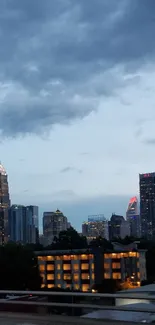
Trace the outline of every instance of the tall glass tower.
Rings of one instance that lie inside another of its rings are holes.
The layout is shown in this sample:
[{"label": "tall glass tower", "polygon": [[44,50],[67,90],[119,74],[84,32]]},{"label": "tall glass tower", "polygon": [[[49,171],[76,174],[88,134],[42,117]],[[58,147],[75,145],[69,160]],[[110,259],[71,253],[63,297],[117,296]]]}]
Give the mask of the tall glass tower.
[{"label": "tall glass tower", "polygon": [[0,245],[6,243],[8,240],[8,209],[10,206],[9,190],[7,173],[6,172],[5,168],[3,167],[1,163],[0,164]]}]

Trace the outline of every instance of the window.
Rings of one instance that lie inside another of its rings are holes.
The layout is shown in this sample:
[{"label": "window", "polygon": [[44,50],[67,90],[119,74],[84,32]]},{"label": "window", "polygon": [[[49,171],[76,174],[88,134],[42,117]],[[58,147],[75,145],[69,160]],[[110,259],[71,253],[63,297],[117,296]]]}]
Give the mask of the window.
[{"label": "window", "polygon": [[54,265],[50,264],[47,264],[47,271],[53,271],[54,269]]},{"label": "window", "polygon": [[48,284],[47,287],[49,288],[53,288],[54,286],[54,284]]},{"label": "window", "polygon": [[83,260],[89,259],[89,255],[87,254],[81,254],[80,258]]},{"label": "window", "polygon": [[112,253],[112,258],[115,258],[118,259],[116,258],[120,259],[121,258],[121,254],[119,253]]},{"label": "window", "polygon": [[47,256],[47,261],[53,261],[54,260],[54,256]]},{"label": "window", "polygon": [[81,274],[81,278],[84,280],[86,280],[90,279],[90,277],[88,273],[83,273],[85,274]]},{"label": "window", "polygon": [[137,255],[137,253],[135,252],[129,252],[129,257],[136,257]]},{"label": "window", "polygon": [[79,274],[74,274],[73,279],[75,280],[73,281],[78,281],[79,279]]},{"label": "window", "polygon": [[112,276],[113,279],[121,279],[121,273],[113,273]]},{"label": "window", "polygon": [[57,270],[61,270],[61,264],[57,264],[56,266]]},{"label": "window", "polygon": [[104,273],[104,279],[110,279],[111,278],[110,273]]},{"label": "window", "polygon": [[47,274],[47,280],[54,280],[54,274]]},{"label": "window", "polygon": [[90,287],[89,284],[83,284],[82,287],[82,291],[84,292],[88,291]]},{"label": "window", "polygon": [[81,264],[81,270],[88,270],[89,268],[89,264],[87,263],[83,264]]},{"label": "window", "polygon": [[45,270],[45,265],[41,264],[43,265],[39,265],[39,268],[40,272],[44,272]]},{"label": "window", "polygon": [[96,279],[95,278],[95,274],[93,272],[92,274],[92,280]]},{"label": "window", "polygon": [[104,258],[107,259],[111,259],[112,255],[113,254],[104,254]]},{"label": "window", "polygon": [[64,264],[63,266],[63,270],[68,270],[66,271],[71,270],[71,265],[69,264]]},{"label": "window", "polygon": [[71,260],[78,260],[79,258],[79,256],[77,255],[71,255]]},{"label": "window", "polygon": [[79,271],[79,264],[73,264],[73,266],[72,266],[74,271]]},{"label": "window", "polygon": [[38,256],[38,260],[41,261],[46,261],[47,259],[47,257],[45,256]]},{"label": "window", "polygon": [[61,278],[61,274],[59,272],[57,275],[57,280],[60,280]]},{"label": "window", "polygon": [[64,280],[71,280],[71,274],[64,274]]},{"label": "window", "polygon": [[94,270],[94,263],[91,264],[91,269]]},{"label": "window", "polygon": [[71,260],[70,255],[63,255],[63,260]]},{"label": "window", "polygon": [[56,256],[55,259],[59,261],[60,260],[62,260],[62,256]]},{"label": "window", "polygon": [[110,268],[110,264],[108,263],[104,263],[104,267],[105,269],[109,269]]},{"label": "window", "polygon": [[141,267],[140,266],[139,260],[137,263],[137,268]]},{"label": "window", "polygon": [[112,268],[115,269],[119,269],[121,267],[120,263],[112,263]]},{"label": "window", "polygon": [[79,284],[74,284],[74,290],[79,290],[80,288]]}]

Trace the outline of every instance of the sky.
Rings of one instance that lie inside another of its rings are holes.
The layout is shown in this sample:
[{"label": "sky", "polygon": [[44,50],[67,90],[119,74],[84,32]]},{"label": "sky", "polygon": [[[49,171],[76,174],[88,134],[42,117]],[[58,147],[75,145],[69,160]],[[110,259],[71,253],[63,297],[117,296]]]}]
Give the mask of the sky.
[{"label": "sky", "polygon": [[130,197],[139,194],[139,173],[155,171],[155,44],[154,40],[155,26],[155,0],[46,0],[42,1],[34,0],[1,0],[0,21],[0,160],[7,170],[9,182],[11,201],[15,204],[37,204],[40,209],[40,226],[43,211],[53,211],[58,208],[68,217],[74,227],[80,230],[82,221],[86,220],[88,215],[103,213],[107,219],[113,212],[124,215]]}]

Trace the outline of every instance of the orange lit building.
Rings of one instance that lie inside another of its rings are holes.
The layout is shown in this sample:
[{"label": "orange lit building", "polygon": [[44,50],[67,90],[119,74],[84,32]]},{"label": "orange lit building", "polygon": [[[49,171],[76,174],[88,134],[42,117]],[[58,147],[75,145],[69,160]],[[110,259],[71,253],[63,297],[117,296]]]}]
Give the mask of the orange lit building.
[{"label": "orange lit building", "polygon": [[109,252],[104,252],[100,249],[86,249],[88,250],[58,251],[46,251],[36,252],[38,259],[39,267],[43,282],[42,287],[46,287],[51,288],[56,287],[69,288],[73,290],[87,291],[91,291],[93,285],[102,283],[103,279],[116,279],[123,283],[127,279],[129,279],[135,287],[140,285],[140,281],[146,279],[145,252],[137,251]]}]

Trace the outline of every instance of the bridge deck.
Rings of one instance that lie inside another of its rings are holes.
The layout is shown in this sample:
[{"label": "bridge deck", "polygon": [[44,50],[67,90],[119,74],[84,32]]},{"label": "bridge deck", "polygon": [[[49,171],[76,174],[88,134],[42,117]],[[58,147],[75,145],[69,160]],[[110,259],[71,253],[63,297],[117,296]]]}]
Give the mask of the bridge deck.
[{"label": "bridge deck", "polygon": [[[112,325],[116,325],[116,323],[119,323],[119,325],[125,325],[126,323],[126,322],[111,321],[101,320],[96,320],[84,319],[77,317],[69,317],[65,316],[49,315],[51,316],[43,315],[32,315],[28,314],[12,313],[6,313],[0,312],[0,324],[3,325],[39,325],[37,324],[44,325],[69,325],[76,324],[76,325],[80,324],[87,325],[87,324],[92,325],[100,325],[100,324],[104,325],[108,324]],[[128,325],[133,325],[133,323],[127,322],[127,324]]]}]

